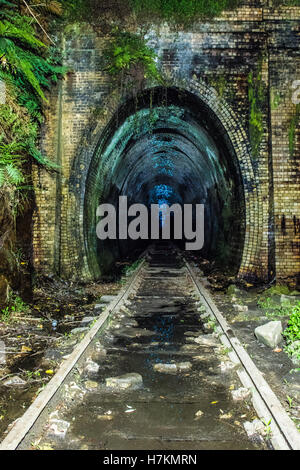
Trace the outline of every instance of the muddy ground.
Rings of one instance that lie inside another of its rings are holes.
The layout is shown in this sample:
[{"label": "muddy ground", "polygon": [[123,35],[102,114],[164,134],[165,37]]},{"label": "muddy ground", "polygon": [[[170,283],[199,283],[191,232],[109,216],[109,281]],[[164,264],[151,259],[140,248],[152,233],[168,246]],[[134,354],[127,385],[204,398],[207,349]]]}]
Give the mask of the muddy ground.
[{"label": "muddy ground", "polygon": [[[94,315],[94,306],[103,295],[114,295],[121,287],[120,281],[116,280],[111,282],[95,283],[84,286],[48,279],[40,287],[35,289],[33,297],[25,311],[13,311],[6,319],[4,315],[0,321],[0,340],[5,344],[6,364],[0,364],[0,441],[8,425],[22,415],[55,372],[64,355],[68,354],[80,340],[82,335],[72,335],[71,331],[81,326],[82,318]],[[13,383],[9,386],[3,385],[16,376],[20,379],[20,385]]]},{"label": "muddy ground", "polygon": [[[34,292],[34,296],[26,313],[15,311],[7,321],[0,322],[0,340],[6,344],[6,364],[0,364],[0,441],[4,436],[8,427],[14,420],[20,417],[53,375],[64,357],[69,354],[84,335],[84,330],[70,334],[72,330],[82,326],[82,318],[95,315],[95,307],[102,295],[115,295],[121,287],[120,277],[116,276],[113,280],[85,285],[71,284],[52,279],[45,280]],[[208,265],[204,262],[197,265],[204,271],[203,277],[217,305],[232,327],[236,335],[247,349],[254,362],[263,373],[266,379],[300,430],[300,392],[299,365],[293,363],[284,351],[284,343],[273,350],[257,341],[254,334],[254,328],[271,320],[267,315],[266,309],[258,307],[257,301],[265,288],[252,285],[238,285],[235,292],[228,293],[228,286],[233,285],[234,276],[221,274],[216,269],[213,273],[204,268]],[[23,383],[19,386],[10,386],[4,385],[8,380],[17,376]],[[247,307],[246,312],[236,312],[232,306],[237,303]],[[282,318],[283,327],[287,325],[288,318]]]},{"label": "muddy ground", "polygon": [[[268,307],[259,305],[259,300],[271,299],[272,304],[280,306],[280,291],[282,287],[284,292],[287,288],[291,293],[295,293],[294,302],[300,302],[299,291],[295,290],[296,285],[285,286],[278,286],[279,295],[269,294],[272,285],[261,286],[244,282],[234,283],[235,279],[230,273],[225,274],[216,269],[210,270],[205,262],[196,263],[202,274],[201,279],[208,289],[217,306],[230,325],[236,336],[247,350],[254,363],[263,374],[265,378],[285,409],[300,431],[300,361],[292,360],[284,350],[286,344],[284,339],[274,350],[258,341],[254,333],[254,329],[271,321],[281,321],[283,330],[288,326],[289,316],[286,309],[282,315]],[[242,309],[246,311],[237,311]]]}]

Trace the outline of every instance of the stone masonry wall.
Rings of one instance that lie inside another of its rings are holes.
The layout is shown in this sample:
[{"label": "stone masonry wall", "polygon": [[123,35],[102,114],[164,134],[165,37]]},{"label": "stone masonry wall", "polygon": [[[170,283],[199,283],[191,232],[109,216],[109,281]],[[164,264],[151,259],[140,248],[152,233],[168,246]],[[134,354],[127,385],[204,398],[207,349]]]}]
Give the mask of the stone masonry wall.
[{"label": "stone masonry wall", "polygon": [[[208,23],[197,24],[187,32],[173,32],[164,25],[153,26],[147,37],[149,43],[157,52],[163,72],[169,79],[170,85],[192,90],[211,103],[226,129],[233,135],[232,140],[239,156],[246,200],[246,239],[240,275],[268,280],[276,275],[277,280],[296,279],[300,271],[299,242],[300,235],[299,126],[297,130],[294,156],[289,154],[289,127],[295,108],[291,99],[291,83],[300,78],[299,25],[300,8],[273,9],[265,2],[250,1],[234,13],[226,12],[222,17]],[[63,37],[67,64],[71,71],[58,89],[51,93],[51,105],[47,113],[46,125],[42,137],[42,149],[62,167],[60,172],[50,173],[40,169],[33,172],[37,192],[34,222],[34,264],[37,271],[43,274],[56,273],[64,277],[87,280],[92,277],[85,256],[86,245],[82,235],[84,190],[89,167],[103,130],[122,100],[111,87],[110,78],[101,71],[102,55],[108,37],[104,37],[86,25],[76,25]],[[264,111],[264,135],[258,159],[252,156],[248,136],[248,75],[258,64],[262,57],[262,74],[269,103]],[[237,122],[240,129],[234,139]]]}]

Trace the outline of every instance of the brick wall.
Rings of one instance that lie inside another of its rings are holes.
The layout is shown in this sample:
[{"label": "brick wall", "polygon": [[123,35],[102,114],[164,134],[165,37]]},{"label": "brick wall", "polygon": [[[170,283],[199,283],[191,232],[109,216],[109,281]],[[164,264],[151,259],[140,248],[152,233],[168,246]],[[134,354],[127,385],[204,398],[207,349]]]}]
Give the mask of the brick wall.
[{"label": "brick wall", "polygon": [[[299,29],[300,8],[283,8],[275,10],[271,7],[272,2],[249,1],[234,14],[227,12],[212,22],[198,24],[186,32],[173,32],[164,25],[153,27],[147,36],[149,43],[157,52],[162,69],[168,78],[171,86],[178,86],[194,93],[207,104],[222,124],[232,143],[239,162],[244,186],[246,206],[246,234],[240,276],[254,276],[265,280],[276,275],[277,280],[296,279],[300,270],[299,247],[300,194],[299,177],[299,164],[300,156],[298,127],[294,156],[289,155],[289,127],[295,108],[291,100],[291,83],[300,77]],[[76,26],[63,36],[66,55],[66,63],[72,70],[51,95],[51,103],[41,141],[42,148],[53,160],[61,164],[61,172],[50,174],[42,169],[34,170],[37,205],[34,220],[34,261],[37,272],[48,273],[55,272],[66,277],[89,279],[92,275],[87,259],[87,248],[84,232],[84,200],[86,183],[91,165],[98,157],[104,130],[123,100],[116,90],[111,89],[109,77],[101,71],[101,60],[104,47],[110,37],[103,37],[86,25]],[[264,135],[258,159],[253,157],[249,141],[248,122],[249,103],[247,78],[263,55],[262,74],[268,95],[269,104],[264,111]],[[221,97],[217,84],[220,78],[226,81],[226,87]]]}]

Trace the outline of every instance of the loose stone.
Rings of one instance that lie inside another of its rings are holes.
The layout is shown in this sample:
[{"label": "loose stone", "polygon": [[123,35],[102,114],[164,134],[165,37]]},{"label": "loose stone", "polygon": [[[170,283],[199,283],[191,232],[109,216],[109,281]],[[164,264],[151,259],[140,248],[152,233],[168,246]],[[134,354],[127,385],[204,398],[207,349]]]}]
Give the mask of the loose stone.
[{"label": "loose stone", "polygon": [[260,326],[255,329],[255,335],[258,340],[264,344],[272,348],[275,348],[282,340],[282,325],[280,321],[271,321],[264,325]]},{"label": "loose stone", "polygon": [[231,391],[231,394],[234,401],[240,401],[244,400],[250,396],[251,394],[250,390],[246,388],[242,387],[239,388],[239,389]]},{"label": "loose stone", "polygon": [[143,379],[141,375],[137,373],[128,373],[130,374],[125,374],[121,376],[115,377],[106,378],[105,380],[107,388],[122,389],[132,389],[141,387],[143,384]]}]

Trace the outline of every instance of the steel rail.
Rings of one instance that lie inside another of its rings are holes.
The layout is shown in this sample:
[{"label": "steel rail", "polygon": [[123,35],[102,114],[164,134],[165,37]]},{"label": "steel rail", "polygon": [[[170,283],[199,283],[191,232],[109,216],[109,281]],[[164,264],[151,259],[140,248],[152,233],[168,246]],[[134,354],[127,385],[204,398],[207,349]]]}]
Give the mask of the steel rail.
[{"label": "steel rail", "polygon": [[202,302],[207,308],[212,318],[216,321],[219,326],[220,339],[225,346],[231,348],[232,352],[228,354],[232,361],[241,366],[237,373],[243,385],[247,388],[251,390],[253,405],[260,418],[264,421],[265,425],[270,427],[272,433],[271,440],[274,448],[278,450],[300,450],[300,434],[294,423],[288,415],[281,403],[264,378],[262,374],[256,366],[245,349],[242,345],[213,301],[208,291],[198,279],[197,275],[187,260],[183,257],[184,262]]},{"label": "steel rail", "polygon": [[[220,341],[231,350],[228,355],[232,361],[240,366],[237,373],[244,387],[251,389],[253,405],[259,417],[270,426],[272,432],[271,441],[275,449],[284,450],[300,450],[300,435],[295,425],[266,381],[261,373],[255,365],[247,352],[235,335],[225,319],[213,301],[208,291],[203,285],[187,260],[183,257],[185,268],[193,283],[197,294],[211,316],[219,325]],[[98,320],[70,355],[62,364],[54,376],[28,409],[16,423],[0,445],[0,450],[17,450],[21,444],[37,423],[42,413],[49,404],[78,362],[82,357],[98,333],[116,309],[121,307],[134,289],[146,262],[145,258],[115,299],[106,308],[100,315]]]},{"label": "steel rail", "polygon": [[122,306],[135,286],[146,260],[144,258],[139,266],[134,272],[116,297],[101,313],[98,319],[85,336],[75,348],[68,358],[63,362],[54,376],[48,383],[45,388],[37,397],[32,404],[21,417],[16,422],[8,434],[0,444],[0,450],[17,450],[21,443],[33,428],[42,413],[59,390],[62,385],[86,351],[99,331],[106,323],[114,311]]}]

